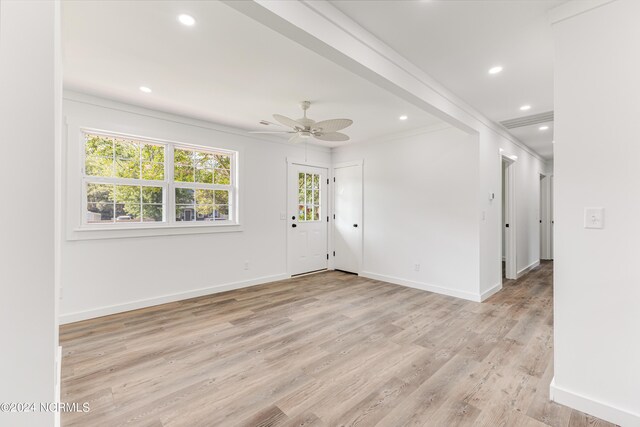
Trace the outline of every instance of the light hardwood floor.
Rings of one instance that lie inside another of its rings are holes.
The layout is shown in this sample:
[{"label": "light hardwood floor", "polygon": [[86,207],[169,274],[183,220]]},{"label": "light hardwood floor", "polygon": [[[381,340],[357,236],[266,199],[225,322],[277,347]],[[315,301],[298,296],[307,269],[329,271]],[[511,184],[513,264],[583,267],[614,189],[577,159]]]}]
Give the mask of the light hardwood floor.
[{"label": "light hardwood floor", "polygon": [[480,304],[332,271],[62,326],[60,335],[63,348],[62,401],[90,403],[91,411],[84,414],[63,414],[63,426],[343,426],[466,425],[489,426],[604,426],[609,424],[548,401],[549,384],[552,377],[552,264],[547,262],[516,282],[508,282],[502,291]]}]

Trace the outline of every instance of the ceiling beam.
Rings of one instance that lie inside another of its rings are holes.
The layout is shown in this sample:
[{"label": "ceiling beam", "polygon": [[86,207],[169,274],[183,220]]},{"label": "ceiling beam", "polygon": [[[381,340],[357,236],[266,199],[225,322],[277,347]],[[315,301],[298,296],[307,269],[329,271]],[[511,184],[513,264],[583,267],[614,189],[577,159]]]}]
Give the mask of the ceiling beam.
[{"label": "ceiling beam", "polygon": [[543,158],[512,135],[501,125],[487,118],[436,81],[415,65],[359,25],[328,2],[323,0],[305,1],[281,1],[265,0],[243,1],[226,0],[226,4],[233,8],[373,83],[383,88],[440,119],[468,133],[478,133],[484,129],[489,129],[509,140],[538,159],[544,162]]}]

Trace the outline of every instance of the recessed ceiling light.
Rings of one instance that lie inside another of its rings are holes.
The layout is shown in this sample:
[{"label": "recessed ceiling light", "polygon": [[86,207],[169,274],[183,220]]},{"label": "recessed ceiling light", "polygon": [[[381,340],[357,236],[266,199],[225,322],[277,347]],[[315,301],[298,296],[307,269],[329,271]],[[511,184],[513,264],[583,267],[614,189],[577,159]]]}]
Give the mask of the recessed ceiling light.
[{"label": "recessed ceiling light", "polygon": [[401,115],[399,118],[399,120],[403,120],[403,121],[408,119],[408,116],[406,115]]},{"label": "recessed ceiling light", "polygon": [[531,106],[529,105],[524,105],[520,107],[521,112],[522,111],[526,111],[531,109]]},{"label": "recessed ceiling light", "polygon": [[503,69],[503,67],[501,66],[495,66],[491,68],[490,67],[489,72],[488,70],[489,74],[496,74],[500,73]]},{"label": "recessed ceiling light", "polygon": [[195,25],[195,18],[190,15],[186,14],[182,14],[178,16],[178,21],[182,24],[186,26],[191,26]]},{"label": "recessed ceiling light", "polygon": [[145,93],[150,93],[153,91],[148,87],[144,86],[140,86],[139,89],[141,91]]},{"label": "recessed ceiling light", "polygon": [[545,125],[546,126],[543,126],[539,127],[539,130],[542,131],[549,129],[549,127]]}]

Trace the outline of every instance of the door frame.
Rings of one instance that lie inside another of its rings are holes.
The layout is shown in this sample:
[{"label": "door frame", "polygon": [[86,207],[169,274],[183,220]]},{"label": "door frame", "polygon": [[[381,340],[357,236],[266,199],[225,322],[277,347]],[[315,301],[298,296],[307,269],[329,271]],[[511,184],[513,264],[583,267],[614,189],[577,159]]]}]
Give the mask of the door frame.
[{"label": "door frame", "polygon": [[[334,164],[332,168],[332,178],[330,182],[333,194],[331,215],[330,219],[331,223],[331,241],[332,245],[330,247],[333,254],[335,254],[335,224],[334,220],[335,216],[335,170],[338,169],[347,167],[360,166],[361,192],[361,214],[360,225],[361,231],[360,236],[361,238],[359,243],[360,249],[357,275],[361,275],[364,263],[364,230],[365,226],[364,213],[364,159],[354,160],[355,161],[342,162]],[[329,257],[332,262],[332,269],[335,269],[335,255],[334,255]]]},{"label": "door frame", "polygon": [[[333,173],[332,165],[320,162],[312,162],[290,158],[286,158],[287,167],[286,170],[286,189],[285,193],[286,205],[285,228],[286,236],[286,275],[292,278],[291,267],[291,250],[293,246],[291,240],[291,234],[289,229],[293,221],[290,218],[290,212],[297,211],[297,207],[291,205],[291,199],[289,193],[290,185],[291,187],[290,176],[291,168],[295,165],[305,166],[326,169],[327,173],[327,179],[329,179],[329,185],[327,185],[327,214],[329,218],[327,225],[327,254],[329,254],[329,248],[333,247],[333,236],[330,231],[333,226],[332,214],[333,212],[333,189],[331,185]],[[327,270],[333,270],[333,257],[329,256],[327,263]]]},{"label": "door frame", "polygon": [[[513,155],[507,155],[501,149],[500,156],[500,171],[502,171],[502,165],[504,161],[507,164],[505,174],[505,211],[509,226],[509,232],[504,239],[505,245],[504,249],[506,266],[505,273],[506,279],[511,280],[517,279],[517,223],[516,208],[517,204],[516,181],[516,174],[517,156]],[[500,236],[501,247],[502,245],[502,234],[505,230],[505,220],[502,216],[501,211]],[[500,267],[502,263],[502,249],[499,255]],[[502,186],[502,178],[501,181],[501,188]]]}]

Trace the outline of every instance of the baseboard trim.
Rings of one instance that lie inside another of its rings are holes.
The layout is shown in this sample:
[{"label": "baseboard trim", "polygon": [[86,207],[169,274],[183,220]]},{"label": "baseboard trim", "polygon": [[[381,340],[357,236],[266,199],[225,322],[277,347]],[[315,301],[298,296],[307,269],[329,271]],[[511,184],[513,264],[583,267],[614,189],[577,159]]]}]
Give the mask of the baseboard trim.
[{"label": "baseboard trim", "polygon": [[480,294],[475,294],[471,292],[457,290],[445,287],[410,280],[364,271],[359,276],[381,281],[431,292],[455,297],[476,302],[481,302],[481,298]]},{"label": "baseboard trim", "polygon": [[59,316],[59,324],[65,324],[95,318],[118,313],[139,309],[176,301],[243,288],[291,278],[288,274],[277,274],[279,275],[265,276],[245,281],[241,281],[217,285],[205,288],[134,301],[126,303],[96,308],[89,310],[64,314]]},{"label": "baseboard trim", "polygon": [[483,302],[493,295],[500,291],[502,288],[502,283],[500,282],[495,285],[489,289],[480,294],[480,301]]},{"label": "baseboard trim", "polygon": [[636,427],[640,426],[640,414],[636,414],[597,400],[585,396],[560,387],[555,384],[555,376],[550,383],[550,399],[555,402],[572,408],[591,415],[606,421],[625,427]]},{"label": "baseboard trim", "polygon": [[516,276],[518,279],[526,274],[532,270],[540,265],[540,260],[536,260],[528,266],[518,271]]}]

